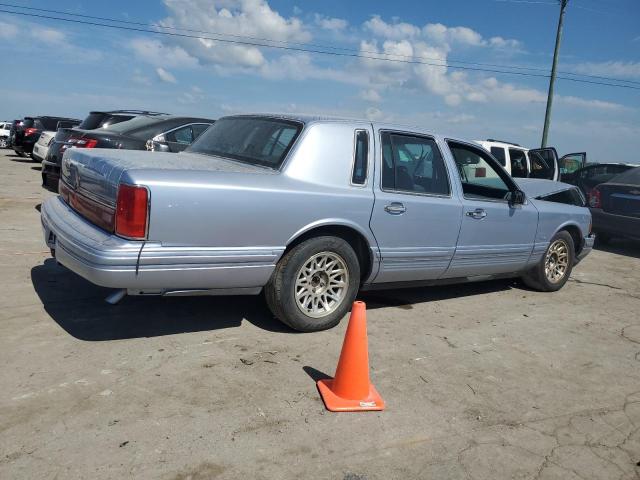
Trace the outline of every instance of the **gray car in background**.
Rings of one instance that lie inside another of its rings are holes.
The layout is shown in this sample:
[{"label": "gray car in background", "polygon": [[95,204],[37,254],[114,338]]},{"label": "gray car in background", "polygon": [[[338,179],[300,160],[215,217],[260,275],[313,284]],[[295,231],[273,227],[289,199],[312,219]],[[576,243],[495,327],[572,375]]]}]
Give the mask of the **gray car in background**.
[{"label": "gray car in background", "polygon": [[261,115],[224,117],[214,124],[184,152],[179,154],[95,149],[68,149],[63,160],[59,196],[47,200],[41,209],[45,240],[61,264],[94,283],[134,295],[218,295],[263,293],[274,315],[292,327],[305,332],[333,327],[345,315],[359,290],[459,282],[501,277],[522,277],[529,286],[544,291],[556,291],[565,284],[575,263],[591,250],[594,239],[590,232],[591,216],[577,187],[558,182],[532,179],[512,179],[488,151],[475,144],[414,127],[318,117]]}]

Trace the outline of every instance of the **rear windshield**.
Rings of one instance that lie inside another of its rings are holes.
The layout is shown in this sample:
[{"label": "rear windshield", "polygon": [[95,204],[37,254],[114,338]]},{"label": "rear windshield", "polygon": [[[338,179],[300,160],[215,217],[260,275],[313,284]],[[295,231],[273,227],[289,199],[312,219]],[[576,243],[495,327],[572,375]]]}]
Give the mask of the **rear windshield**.
[{"label": "rear windshield", "polygon": [[[119,135],[127,135],[145,140],[152,138],[148,135],[156,131],[155,125],[161,124],[170,117],[157,115],[150,117],[139,115],[141,116],[134,117],[126,121],[110,125],[104,129],[104,133],[115,133]],[[161,133],[162,129],[162,125],[160,125],[160,130],[156,133]]]},{"label": "rear windshield", "polygon": [[34,126],[35,120],[32,118],[25,118],[22,122],[22,123],[21,127],[25,129],[27,128],[31,128]]},{"label": "rear windshield", "polygon": [[219,120],[203,133],[187,150],[193,152],[230,158],[252,164],[256,164],[278,169],[297,138],[302,128],[301,123],[286,120],[257,117],[227,117]]},{"label": "rear windshield", "polygon": [[77,128],[87,130],[92,130],[100,128],[106,128],[117,123],[123,122],[134,118],[134,115],[117,115],[101,112],[91,112]]},{"label": "rear windshield", "polygon": [[610,181],[612,183],[622,183],[634,185],[640,185],[640,167],[634,167],[629,170],[612,178]]}]

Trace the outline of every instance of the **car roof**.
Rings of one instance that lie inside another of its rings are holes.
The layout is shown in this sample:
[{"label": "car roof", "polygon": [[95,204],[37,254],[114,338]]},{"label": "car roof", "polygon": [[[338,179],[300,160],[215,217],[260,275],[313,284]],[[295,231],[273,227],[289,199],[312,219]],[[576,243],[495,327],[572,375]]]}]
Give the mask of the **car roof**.
[{"label": "car roof", "polygon": [[412,124],[408,124],[384,122],[372,121],[368,119],[360,118],[354,118],[326,115],[299,114],[283,113],[256,113],[252,114],[238,114],[230,115],[220,118],[266,118],[286,120],[303,123],[304,125],[315,123],[335,123],[368,124],[377,129],[395,130],[426,134],[463,141],[456,136],[443,135],[428,127]]}]

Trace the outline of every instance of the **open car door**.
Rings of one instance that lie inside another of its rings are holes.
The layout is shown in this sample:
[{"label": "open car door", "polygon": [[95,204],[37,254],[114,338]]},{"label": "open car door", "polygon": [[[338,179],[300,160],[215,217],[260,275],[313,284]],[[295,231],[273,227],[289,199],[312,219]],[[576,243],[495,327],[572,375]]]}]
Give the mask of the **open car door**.
[{"label": "open car door", "polygon": [[554,180],[559,180],[560,172],[557,153],[554,147],[545,147],[547,148],[532,149],[528,151],[530,163],[530,172],[529,177],[534,178]]},{"label": "open car door", "polygon": [[582,168],[586,165],[586,152],[579,152],[577,153],[571,153],[563,156],[559,161],[560,176],[558,180],[562,181],[567,180],[572,180],[576,171]]}]

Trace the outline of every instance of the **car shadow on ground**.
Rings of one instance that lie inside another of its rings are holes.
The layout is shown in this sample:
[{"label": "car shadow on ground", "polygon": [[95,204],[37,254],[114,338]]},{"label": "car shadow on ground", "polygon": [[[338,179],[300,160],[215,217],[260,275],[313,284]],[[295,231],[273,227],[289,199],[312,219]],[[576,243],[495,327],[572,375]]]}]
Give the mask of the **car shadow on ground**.
[{"label": "car shadow on ground", "polygon": [[413,309],[414,304],[458,298],[485,294],[508,290],[515,288],[526,291],[528,289],[514,279],[500,279],[487,281],[464,283],[448,285],[398,289],[388,290],[366,291],[359,294],[358,298],[366,303],[368,309],[395,307],[408,310]]},{"label": "car shadow on ground", "polygon": [[37,162],[36,161],[28,157],[21,157],[16,155],[14,156],[10,155],[6,155],[11,159],[12,162],[21,163],[28,163],[32,164]]},{"label": "car shadow on ground", "polygon": [[35,167],[31,167],[31,170],[37,171],[41,171],[42,169],[42,167],[40,166],[33,166]]},{"label": "car shadow on ground", "polygon": [[615,238],[610,240],[607,244],[599,244],[594,248],[597,250],[624,256],[636,258],[640,258],[640,242],[632,240]]},{"label": "car shadow on ground", "polygon": [[271,315],[262,296],[192,297],[127,297],[115,306],[103,301],[112,290],[96,286],[58,264],[52,259],[48,259],[42,264],[32,268],[31,277],[34,288],[49,316],[70,335],[78,339],[88,341],[103,341],[160,336],[237,327],[245,320],[264,330],[282,333],[297,333]]},{"label": "car shadow on ground", "polygon": [[[46,311],[53,320],[70,335],[78,339],[88,341],[101,341],[160,336],[237,327],[245,320],[264,330],[281,333],[297,333],[271,315],[262,296],[223,296],[185,297],[126,297],[118,305],[110,305],[104,300],[113,290],[96,286],[58,264],[54,259],[46,259],[44,264],[33,267],[31,271],[32,284]],[[412,309],[414,304],[489,293],[511,289],[516,285],[512,279],[435,287],[428,287],[368,292],[362,292],[358,297],[367,303],[369,309],[393,307]]]}]

